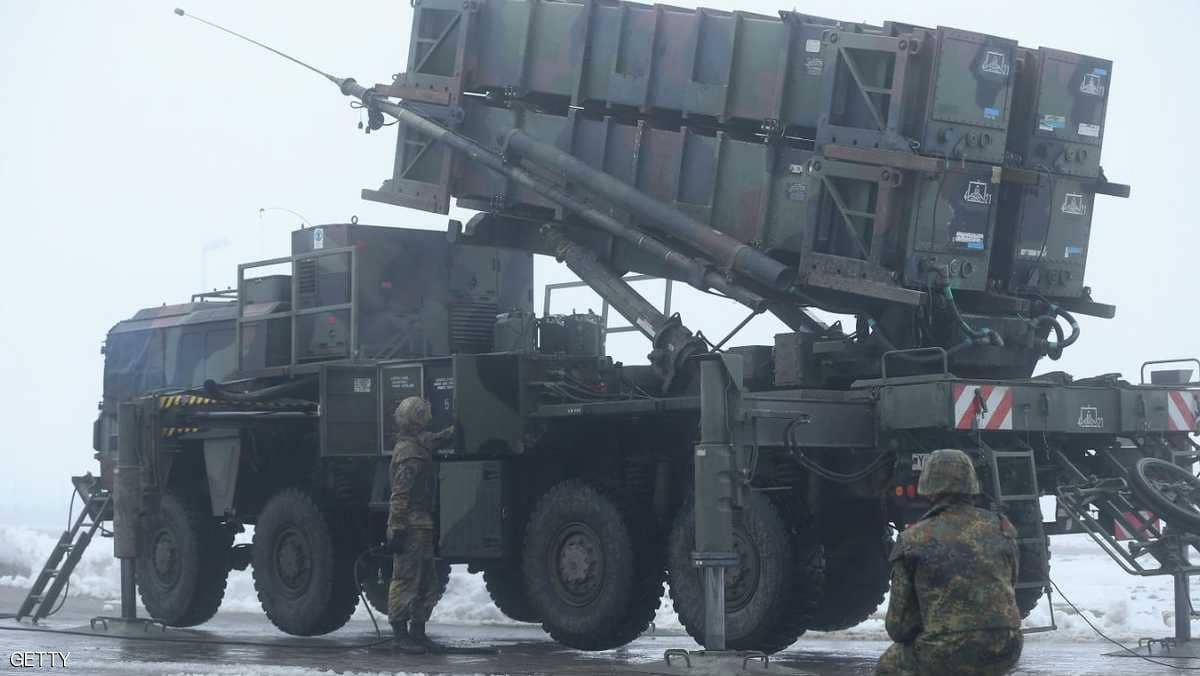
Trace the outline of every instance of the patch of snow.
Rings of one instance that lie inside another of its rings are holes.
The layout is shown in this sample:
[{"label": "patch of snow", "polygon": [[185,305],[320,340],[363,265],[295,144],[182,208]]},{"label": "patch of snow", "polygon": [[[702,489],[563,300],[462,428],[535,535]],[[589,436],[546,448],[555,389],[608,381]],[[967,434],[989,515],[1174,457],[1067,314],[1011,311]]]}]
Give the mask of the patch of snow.
[{"label": "patch of snow", "polygon": [[[1051,574],[1063,591],[1100,630],[1123,642],[1135,642],[1138,638],[1170,636],[1174,630],[1173,586],[1170,577],[1133,577],[1121,571],[1085,534],[1052,538]],[[465,566],[454,566],[446,594],[433,613],[432,622],[450,624],[515,624],[500,612],[491,601],[480,574],[468,574]],[[0,586],[29,588],[34,571],[40,570],[58,539],[56,534],[18,526],[0,526]],[[119,605],[119,564],[112,556],[111,539],[96,537],[71,578],[70,596],[81,595],[102,599],[115,610]],[[1053,598],[1057,632],[1032,636],[1030,640],[1067,640],[1096,637],[1084,621],[1057,593]],[[232,571],[221,612],[261,613],[250,571]],[[814,637],[846,639],[887,640],[884,625],[886,602],[868,619],[852,629],[827,633],[812,632]],[[656,630],[677,633],[683,630],[665,592],[654,621]],[[1050,612],[1044,598],[1026,621],[1026,626],[1049,625]],[[352,621],[368,622],[367,609],[360,603]],[[237,541],[249,541],[250,533],[242,533]]]}]

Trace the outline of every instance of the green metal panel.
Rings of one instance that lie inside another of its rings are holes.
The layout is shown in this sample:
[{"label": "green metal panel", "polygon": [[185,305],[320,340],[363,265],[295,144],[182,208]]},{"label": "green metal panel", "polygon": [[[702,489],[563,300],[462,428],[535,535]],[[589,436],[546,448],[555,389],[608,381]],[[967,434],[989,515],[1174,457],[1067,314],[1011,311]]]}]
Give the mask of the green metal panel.
[{"label": "green metal panel", "polygon": [[467,455],[504,455],[523,452],[524,448],[524,422],[522,404],[521,354],[494,354],[490,355],[458,355],[453,358],[454,409],[461,434],[461,451]]},{"label": "green metal panel", "polygon": [[320,371],[320,435],[322,455],[367,455],[378,458],[380,449],[379,430],[379,374],[375,365],[352,365],[340,364],[323,366]]},{"label": "green metal panel", "polygon": [[1002,226],[1013,232],[1012,265],[1008,283],[1011,290],[1039,293],[1055,297],[1079,297],[1083,292],[1084,276],[1089,244],[1095,193],[1084,180],[1063,176],[1043,175],[1039,185],[1019,188],[1019,207],[1013,222],[1002,218]]},{"label": "green metal panel", "polygon": [[954,289],[982,291],[988,287],[990,257],[999,198],[999,185],[993,182],[993,171],[990,165],[974,163],[955,163],[938,174],[923,175],[913,174],[910,180],[913,200],[909,218],[909,262],[904,267],[907,282],[916,287],[928,279],[930,269],[946,271],[946,281]]},{"label": "green metal panel", "polygon": [[505,543],[505,465],[500,461],[485,461],[438,462],[438,555],[444,559],[455,560],[500,558],[503,554]]},{"label": "green metal panel", "polygon": [[1016,70],[1016,41],[939,26],[925,52],[932,53],[933,62],[928,77],[928,98],[922,140],[922,154],[995,163],[1003,163],[1010,117],[1014,77]]},{"label": "green metal panel", "polygon": [[[520,128],[535,139],[561,147],[585,162],[702,221],[741,240],[761,243],[766,249],[800,251],[808,195],[796,186],[812,152],[795,147],[771,145],[683,128],[677,131],[654,128],[644,124],[628,124],[611,118],[597,119],[574,113],[566,117],[490,106],[475,100],[467,101],[464,132],[484,144],[495,143],[513,128]],[[477,164],[463,162],[450,189],[463,207],[487,210],[508,209],[518,211],[542,210],[550,215],[558,209],[546,199]]]},{"label": "green metal panel", "polygon": [[773,121],[771,126],[815,128],[818,102],[821,93],[825,47],[821,42],[822,31],[836,22],[794,13],[777,16],[632,3],[550,2],[535,0],[493,0],[463,3],[456,0],[427,0],[416,5],[408,72],[396,83],[400,94],[433,102],[458,103],[465,92],[504,92],[562,99],[575,105],[627,106],[640,110],[664,110],[725,120]]},{"label": "green metal panel", "polygon": [[953,412],[953,400],[951,396],[951,383],[947,381],[934,382],[908,385],[882,386],[879,392],[878,423],[882,430],[920,429],[949,429],[954,427]]},{"label": "green metal panel", "polygon": [[1112,61],[1044,48],[1022,51],[1025,67],[1019,72],[1020,104],[1019,116],[1014,122],[1010,149],[1019,155],[1025,167],[1084,177],[1096,177],[1099,173],[1101,151],[1112,72]]}]

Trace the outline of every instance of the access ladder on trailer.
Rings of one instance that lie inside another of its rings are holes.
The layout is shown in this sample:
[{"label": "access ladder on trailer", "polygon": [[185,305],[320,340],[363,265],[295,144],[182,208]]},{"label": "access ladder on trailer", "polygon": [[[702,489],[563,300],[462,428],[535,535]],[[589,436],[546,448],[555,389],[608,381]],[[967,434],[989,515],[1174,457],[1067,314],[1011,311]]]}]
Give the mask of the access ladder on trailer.
[{"label": "access ladder on trailer", "polygon": [[96,478],[89,474],[81,477],[71,477],[76,491],[83,503],[82,509],[69,528],[63,532],[15,616],[16,621],[29,617],[35,624],[41,619],[51,614],[73,571],[81,559],[87,547],[103,522],[112,518],[112,497],[110,491],[100,488]]}]

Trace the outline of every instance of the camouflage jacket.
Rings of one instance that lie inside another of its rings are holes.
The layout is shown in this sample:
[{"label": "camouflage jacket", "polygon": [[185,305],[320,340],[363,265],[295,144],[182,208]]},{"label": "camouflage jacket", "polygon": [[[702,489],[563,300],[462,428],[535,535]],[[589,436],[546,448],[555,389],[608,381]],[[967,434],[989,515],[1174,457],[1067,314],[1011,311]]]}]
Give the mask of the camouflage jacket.
[{"label": "camouflage jacket", "polygon": [[903,533],[892,553],[891,597],[886,619],[886,631],[895,642],[910,642],[917,638],[928,639],[946,634],[991,629],[1020,628],[1020,618],[1014,591],[1017,577],[1018,553],[1015,529],[1004,515],[976,507],[965,501],[939,502],[917,523]]},{"label": "camouflage jacket", "polygon": [[388,528],[433,528],[434,480],[431,448],[437,441],[448,438],[453,432],[453,427],[438,433],[421,432],[413,433],[402,432],[397,438],[390,464],[391,487]]}]

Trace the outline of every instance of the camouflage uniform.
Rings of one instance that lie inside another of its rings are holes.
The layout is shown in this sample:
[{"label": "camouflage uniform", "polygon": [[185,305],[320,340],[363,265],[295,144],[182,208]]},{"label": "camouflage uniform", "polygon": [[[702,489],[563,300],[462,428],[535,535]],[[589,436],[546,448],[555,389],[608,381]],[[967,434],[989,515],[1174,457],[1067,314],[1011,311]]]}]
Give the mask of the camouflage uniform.
[{"label": "camouflage uniform", "polygon": [[1014,589],[1017,577],[1018,553],[1015,529],[1003,515],[973,506],[970,496],[979,493],[979,484],[968,457],[959,450],[935,451],[920,478],[919,492],[934,499],[933,507],[915,524],[902,534],[892,554],[891,594],[886,620],[887,633],[895,642],[880,659],[876,674],[907,676],[975,675],[986,676],[1005,674],[1017,663],[1023,645]]},{"label": "camouflage uniform", "polygon": [[389,536],[398,530],[403,533],[403,548],[393,555],[393,573],[388,596],[389,621],[395,626],[411,621],[423,624],[429,617],[438,597],[438,581],[434,563],[433,520],[434,496],[434,470],[431,452],[435,442],[450,437],[453,428],[434,434],[424,431],[431,419],[429,404],[416,396],[401,401],[394,415],[399,432],[390,464],[391,490],[388,524]]}]

